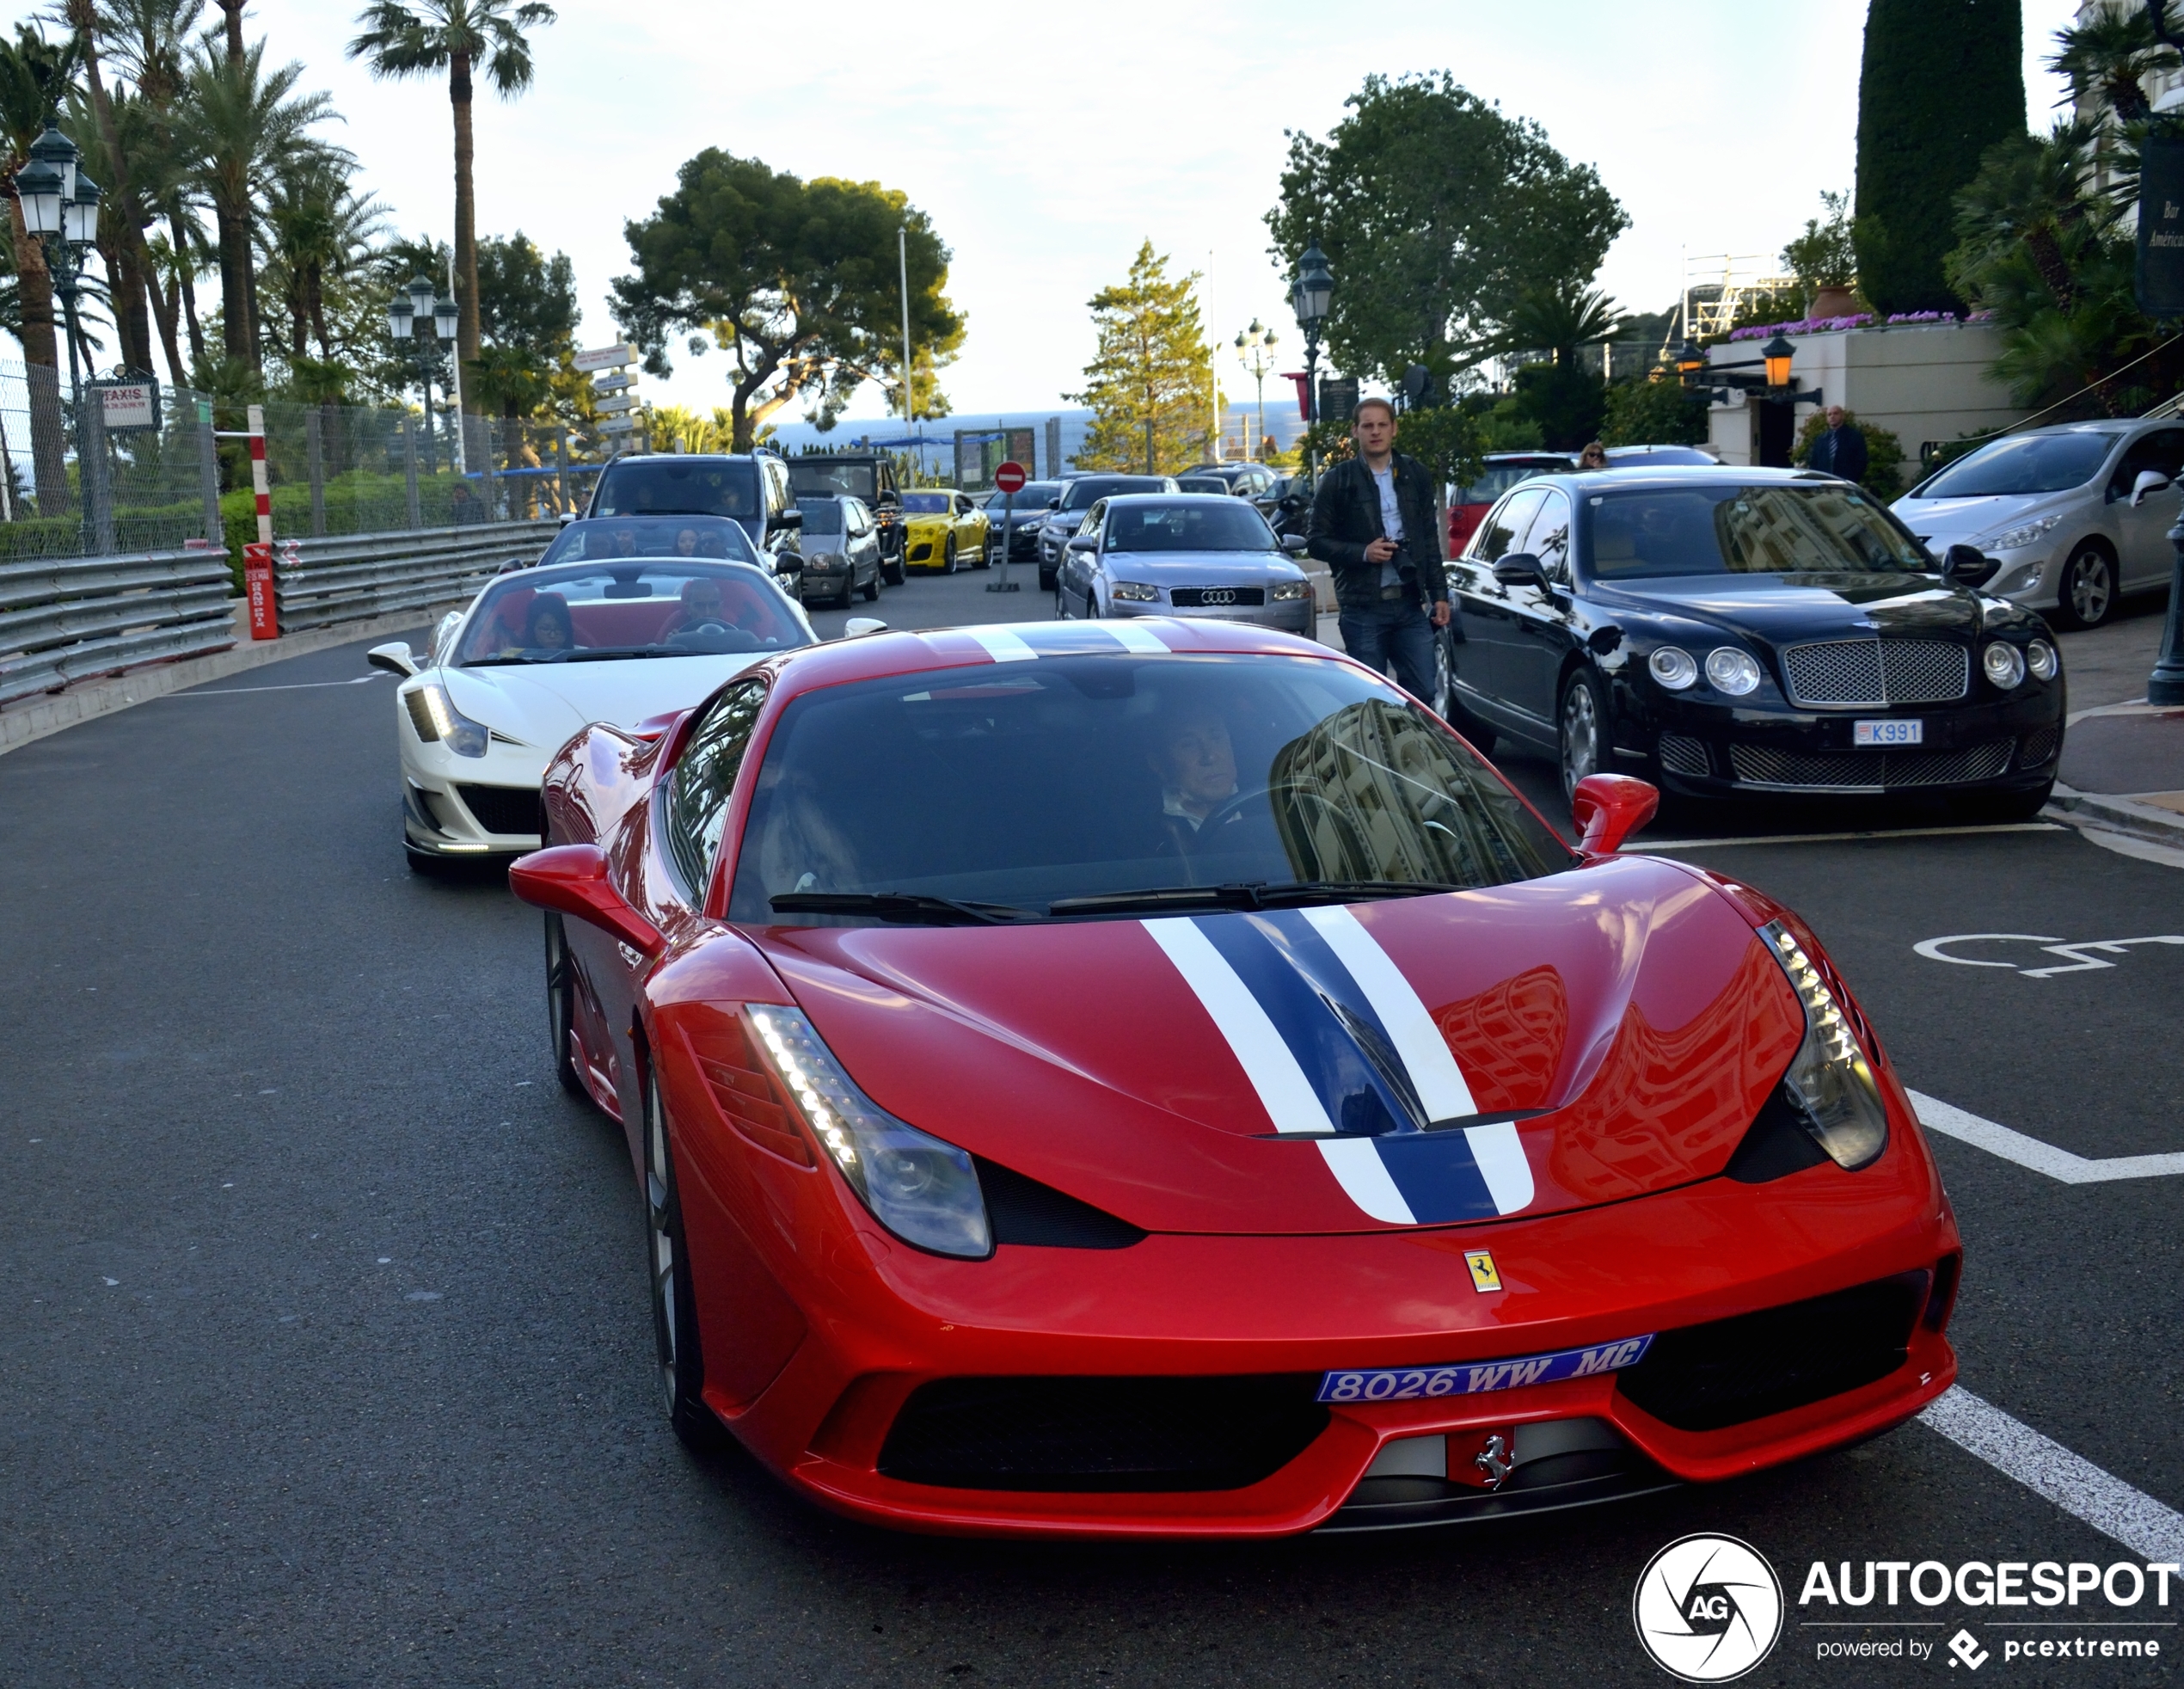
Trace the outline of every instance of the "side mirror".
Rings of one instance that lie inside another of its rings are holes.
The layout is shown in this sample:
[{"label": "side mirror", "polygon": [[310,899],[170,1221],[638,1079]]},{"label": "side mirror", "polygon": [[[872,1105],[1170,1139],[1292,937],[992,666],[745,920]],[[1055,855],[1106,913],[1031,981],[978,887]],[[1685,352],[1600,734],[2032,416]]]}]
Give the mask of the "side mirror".
[{"label": "side mirror", "polygon": [[420,671],[407,642],[396,642],[371,648],[365,654],[368,666],[405,679],[412,677]]},{"label": "side mirror", "polygon": [[801,554],[795,551],[783,551],[776,555],[774,565],[774,573],[778,576],[786,576],[800,574],[804,567],[804,561]]},{"label": "side mirror", "polygon": [[510,889],[521,901],[582,920],[647,956],[656,956],[665,949],[665,939],[657,928],[629,905],[608,878],[606,856],[596,844],[574,844],[550,847],[520,857],[509,868]]},{"label": "side mirror", "polygon": [[1285,535],[1279,537],[1279,549],[1292,556],[1303,555],[1307,550],[1310,542],[1306,537],[1296,535]]},{"label": "side mirror", "polygon": [[1970,544],[1958,544],[1948,546],[1945,551],[1942,573],[1946,580],[1968,587],[1978,587],[1992,576],[1999,565]]},{"label": "side mirror", "polygon": [[768,519],[767,532],[800,530],[803,522],[803,513],[799,509],[791,508],[777,512]]},{"label": "side mirror", "polygon": [[1581,834],[1579,849],[1586,855],[1601,856],[1615,853],[1627,837],[1650,821],[1659,808],[1659,792],[1653,784],[1631,777],[1596,773],[1580,781],[1572,800],[1572,820]]},{"label": "side mirror", "polygon": [[1046,508],[1051,511],[1058,511],[1061,507],[1061,498],[1058,495],[1047,501]]},{"label": "side mirror", "polygon": [[1518,552],[1505,555],[1493,565],[1494,580],[1506,587],[1528,587],[1543,593],[1548,591],[1549,584],[1536,554]]},{"label": "side mirror", "polygon": [[565,511],[560,513],[559,519],[560,525],[564,527],[578,519],[578,514],[573,511]]},{"label": "side mirror", "polygon": [[2157,470],[2142,470],[2136,477],[2129,501],[2132,507],[2139,507],[2149,494],[2163,489],[2170,484],[2170,479]]},{"label": "side mirror", "polygon": [[1080,535],[1071,537],[1066,544],[1066,550],[1074,552],[1089,552],[1097,550],[1100,538],[1095,535]]},{"label": "side mirror", "polygon": [[880,618],[866,617],[856,617],[847,619],[842,637],[847,639],[863,637],[887,630],[888,623]]}]

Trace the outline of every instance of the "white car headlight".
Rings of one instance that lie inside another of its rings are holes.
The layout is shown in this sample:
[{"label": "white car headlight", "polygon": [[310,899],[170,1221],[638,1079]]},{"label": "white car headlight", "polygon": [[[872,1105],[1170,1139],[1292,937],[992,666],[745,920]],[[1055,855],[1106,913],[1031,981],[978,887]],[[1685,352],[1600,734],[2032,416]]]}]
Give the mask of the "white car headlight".
[{"label": "white car headlight", "polygon": [[1302,600],[1310,596],[1310,583],[1307,580],[1286,580],[1279,582],[1273,587],[1270,596],[1272,602],[1284,602]]},{"label": "white car headlight", "polygon": [[1986,646],[1982,655],[1982,669],[1991,684],[2003,691],[2014,690],[2025,678],[2027,665],[2025,655],[2014,645],[1995,641]]},{"label": "white car headlight", "polygon": [[1665,646],[1653,650],[1647,660],[1647,667],[1653,679],[1665,688],[1671,691],[1685,691],[1696,683],[1699,669],[1694,659],[1680,648]]},{"label": "white car headlight", "polygon": [[422,742],[441,742],[457,755],[475,759],[486,755],[490,730],[457,711],[443,687],[437,683],[429,683],[403,695],[411,722]]},{"label": "white car headlight", "polygon": [[1807,1033],[1785,1077],[1782,1085],[1810,1133],[1837,1165],[1856,1170],[1877,1158],[1887,1145],[1886,1117],[1874,1076],[1844,1013],[1817,967],[1782,922],[1771,922],[1758,931],[1785,972],[1805,1011]]},{"label": "white car headlight", "polygon": [[2061,512],[2050,513],[2010,528],[1978,543],[1983,550],[2009,550],[2032,544],[2056,527],[2062,519]]},{"label": "white car headlight", "polygon": [[1704,666],[1709,684],[1725,695],[1738,697],[1747,695],[1758,688],[1763,677],[1758,663],[1748,654],[1735,648],[1718,647],[1709,654]]},{"label": "white car headlight", "polygon": [[760,1050],[813,1136],[866,1207],[887,1230],[917,1247],[952,1256],[982,1259],[992,1253],[993,1239],[974,1164],[969,1153],[899,1121],[871,1102],[846,1075],[801,1010],[752,1004],[745,1009]]},{"label": "white car headlight", "polygon": [[2036,638],[2029,642],[2026,649],[2026,662],[2032,674],[2041,682],[2052,681],[2060,671],[2059,657],[2054,647],[2044,640]]},{"label": "white car headlight", "polygon": [[1111,587],[1111,597],[1117,600],[1132,602],[1157,602],[1160,596],[1159,589],[1150,585],[1127,581],[1117,581]]}]

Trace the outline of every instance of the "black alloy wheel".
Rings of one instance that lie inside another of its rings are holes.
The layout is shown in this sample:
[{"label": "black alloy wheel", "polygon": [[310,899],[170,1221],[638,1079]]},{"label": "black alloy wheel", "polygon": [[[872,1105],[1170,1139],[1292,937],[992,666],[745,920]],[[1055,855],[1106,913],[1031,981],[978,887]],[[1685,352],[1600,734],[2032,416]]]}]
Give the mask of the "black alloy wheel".
[{"label": "black alloy wheel", "polygon": [[1562,783],[1566,798],[1574,799],[1580,781],[1603,770],[1607,762],[1608,714],[1599,684],[1588,670],[1575,670],[1565,683],[1558,712],[1558,739]]},{"label": "black alloy wheel", "polygon": [[952,575],[958,572],[959,562],[954,536],[951,533],[945,538],[942,573]]},{"label": "black alloy wheel", "polygon": [[883,571],[880,563],[875,560],[870,579],[867,585],[859,589],[865,602],[869,603],[874,602],[880,598],[883,582]]},{"label": "black alloy wheel", "polygon": [[642,1075],[644,1165],[649,1281],[659,1379],[667,1416],[678,1439],[694,1453],[705,1453],[719,1446],[722,1428],[702,1399],[702,1363],[692,1283],[669,1133],[655,1076],[647,1060]]},{"label": "black alloy wheel", "polygon": [[2054,617],[2058,627],[2070,630],[2085,630],[2101,625],[2108,619],[2120,594],[2116,562],[2101,546],[2088,541],[2073,551],[2064,567],[2058,587],[2058,605]]},{"label": "black alloy wheel", "polygon": [[1451,721],[1455,698],[1455,658],[1447,629],[1433,629],[1432,633],[1434,653],[1432,676],[1426,703],[1432,711],[1445,721]]},{"label": "black alloy wheel", "polygon": [[543,916],[546,967],[546,992],[551,1052],[555,1075],[562,1088],[577,1096],[588,1095],[578,1069],[573,1032],[574,991],[573,963],[568,948],[563,917],[549,911]]}]

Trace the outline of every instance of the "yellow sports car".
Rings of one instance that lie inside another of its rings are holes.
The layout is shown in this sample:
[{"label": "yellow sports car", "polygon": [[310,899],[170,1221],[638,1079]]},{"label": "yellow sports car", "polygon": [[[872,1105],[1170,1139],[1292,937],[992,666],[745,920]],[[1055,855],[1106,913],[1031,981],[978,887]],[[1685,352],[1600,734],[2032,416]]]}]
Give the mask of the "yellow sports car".
[{"label": "yellow sports car", "polygon": [[905,562],[911,566],[953,573],[966,564],[980,569],[987,567],[988,517],[968,495],[951,488],[907,490],[901,494],[905,522]]}]

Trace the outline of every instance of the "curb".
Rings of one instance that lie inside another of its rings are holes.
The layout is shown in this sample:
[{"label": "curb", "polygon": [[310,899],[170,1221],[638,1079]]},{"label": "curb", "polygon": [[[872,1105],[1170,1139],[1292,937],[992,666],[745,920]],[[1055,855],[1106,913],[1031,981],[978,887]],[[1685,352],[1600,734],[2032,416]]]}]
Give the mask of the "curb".
[{"label": "curb", "polygon": [[152,665],[39,696],[0,710],[0,755],[62,730],[150,699],[280,660],[430,623],[447,605],[437,605],[371,619],[308,630],[269,641],[252,642],[248,636],[247,600],[235,600],[238,643],[234,648],[206,656]]},{"label": "curb", "polygon": [[2184,844],[2184,814],[2126,796],[2077,792],[2058,783],[2046,812],[2074,825],[2099,827],[2175,847]]}]

